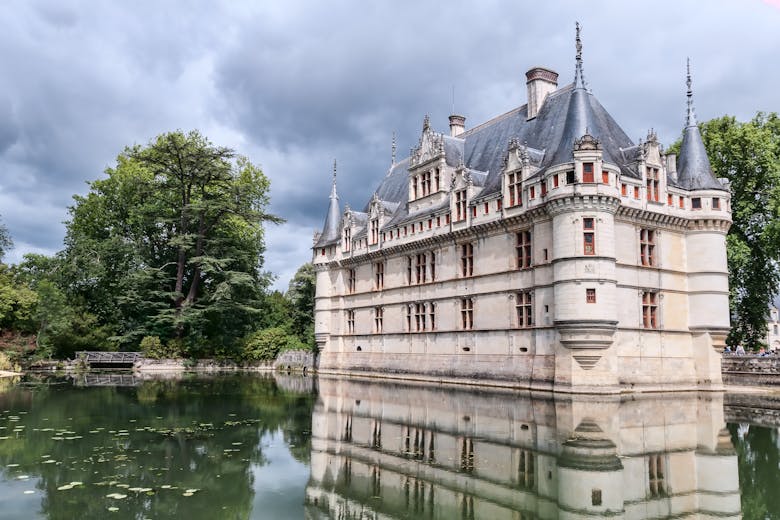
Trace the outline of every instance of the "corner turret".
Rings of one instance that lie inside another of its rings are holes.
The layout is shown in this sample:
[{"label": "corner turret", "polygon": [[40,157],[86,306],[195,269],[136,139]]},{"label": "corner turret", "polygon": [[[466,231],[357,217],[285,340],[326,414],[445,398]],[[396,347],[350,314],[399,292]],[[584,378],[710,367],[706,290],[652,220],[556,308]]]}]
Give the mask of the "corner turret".
[{"label": "corner turret", "polygon": [[336,182],[337,166],[336,160],[334,160],[332,186],[329,205],[323,229],[314,247],[322,247],[340,239],[340,230],[341,212],[337,190]]}]

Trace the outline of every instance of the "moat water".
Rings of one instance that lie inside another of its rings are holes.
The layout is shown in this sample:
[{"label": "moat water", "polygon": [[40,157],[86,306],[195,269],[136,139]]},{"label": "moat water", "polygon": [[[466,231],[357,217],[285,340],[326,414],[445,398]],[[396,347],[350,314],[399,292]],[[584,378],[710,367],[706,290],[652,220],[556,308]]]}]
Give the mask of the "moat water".
[{"label": "moat water", "polygon": [[780,448],[778,407],[717,394],[680,394],[651,397],[570,398],[538,394],[311,377],[242,375],[141,380],[128,374],[92,375],[71,378],[0,379],[0,519],[50,518],[55,519],[125,518],[130,519],[373,519],[406,518],[515,520],[533,518],[780,518]]}]

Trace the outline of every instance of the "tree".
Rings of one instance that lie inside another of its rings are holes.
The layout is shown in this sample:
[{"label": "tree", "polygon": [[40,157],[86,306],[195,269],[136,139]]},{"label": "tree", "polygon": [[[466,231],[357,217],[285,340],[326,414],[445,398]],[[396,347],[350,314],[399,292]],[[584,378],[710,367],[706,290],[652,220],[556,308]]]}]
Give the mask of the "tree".
[{"label": "tree", "polygon": [[13,242],[9,233],[7,227],[0,222],[0,262],[4,258],[5,254],[11,249],[13,248]]},{"label": "tree", "polygon": [[727,240],[732,328],[728,340],[729,345],[741,344],[748,348],[757,349],[765,340],[768,304],[777,292],[780,279],[780,119],[777,114],[758,113],[750,122],[740,123],[733,117],[725,116],[701,124],[702,137],[715,175],[729,179],[733,222]]},{"label": "tree", "polygon": [[290,302],[292,313],[292,322],[293,332],[298,335],[302,342],[310,347],[314,347],[314,311],[316,280],[316,275],[312,263],[304,263],[296,272],[288,287],[287,298]]},{"label": "tree", "polygon": [[101,323],[114,326],[119,344],[135,348],[144,336],[186,340],[191,354],[226,353],[237,347],[237,341],[255,328],[251,324],[260,312],[261,296],[268,283],[268,275],[261,271],[264,250],[263,223],[282,221],[267,212],[269,182],[260,169],[230,149],[215,146],[196,131],[185,133],[178,131],[161,135],[147,145],[126,148],[118,157],[116,166],[107,170],[107,178],[91,182],[89,195],[76,198],[67,227],[63,272],[66,292],[85,302]]}]

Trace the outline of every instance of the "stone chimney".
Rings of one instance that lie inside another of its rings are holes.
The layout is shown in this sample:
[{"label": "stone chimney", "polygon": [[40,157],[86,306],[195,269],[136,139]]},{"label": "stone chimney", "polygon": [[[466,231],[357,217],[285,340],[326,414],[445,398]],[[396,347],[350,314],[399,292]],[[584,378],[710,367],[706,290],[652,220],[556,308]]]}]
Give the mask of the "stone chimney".
[{"label": "stone chimney", "polygon": [[547,95],[556,90],[558,86],[558,73],[542,67],[535,67],[526,72],[528,101],[527,102],[527,119],[535,118],[542,106]]},{"label": "stone chimney", "polygon": [[449,116],[450,135],[454,137],[462,134],[465,130],[465,116],[464,116],[454,114]]}]

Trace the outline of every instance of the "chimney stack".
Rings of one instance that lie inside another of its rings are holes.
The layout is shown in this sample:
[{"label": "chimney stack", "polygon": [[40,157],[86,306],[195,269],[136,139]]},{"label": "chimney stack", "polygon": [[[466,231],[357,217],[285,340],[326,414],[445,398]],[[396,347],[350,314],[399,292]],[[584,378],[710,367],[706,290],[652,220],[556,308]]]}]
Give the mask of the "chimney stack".
[{"label": "chimney stack", "polygon": [[465,116],[464,116],[454,114],[449,116],[450,134],[454,137],[458,136],[465,131]]},{"label": "chimney stack", "polygon": [[542,106],[547,95],[556,90],[558,86],[558,73],[542,67],[535,67],[526,72],[528,101],[527,102],[527,118],[531,119],[536,117]]}]

